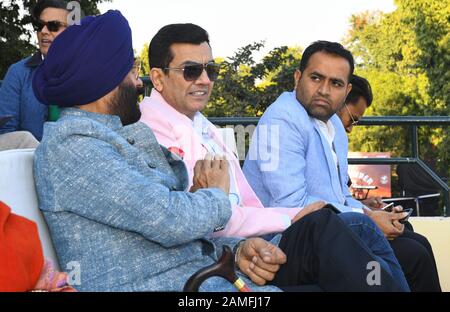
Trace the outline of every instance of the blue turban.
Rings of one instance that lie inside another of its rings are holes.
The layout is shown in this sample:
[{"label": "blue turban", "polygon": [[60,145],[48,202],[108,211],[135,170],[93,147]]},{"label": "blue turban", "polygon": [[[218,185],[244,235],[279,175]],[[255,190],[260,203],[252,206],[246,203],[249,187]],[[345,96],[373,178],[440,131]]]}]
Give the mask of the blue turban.
[{"label": "blue turban", "polygon": [[96,101],[110,92],[121,83],[133,67],[134,59],[131,30],[127,21],[119,11],[110,10],[106,13],[97,17],[90,16],[86,17],[81,21],[81,25],[71,25],[54,40],[42,65],[36,70],[33,80],[33,90],[38,100],[47,105],[55,104],[61,107],[68,107],[86,104]]}]

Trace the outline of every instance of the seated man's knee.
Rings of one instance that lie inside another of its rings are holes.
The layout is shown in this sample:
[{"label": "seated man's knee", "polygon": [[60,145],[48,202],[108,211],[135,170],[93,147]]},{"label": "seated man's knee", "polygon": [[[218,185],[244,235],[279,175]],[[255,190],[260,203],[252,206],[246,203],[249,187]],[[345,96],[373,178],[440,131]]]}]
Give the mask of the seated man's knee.
[{"label": "seated man's knee", "polygon": [[416,264],[430,261],[430,256],[428,251],[423,245],[416,241],[408,238],[404,238],[400,236],[392,241],[391,244],[396,255],[399,259],[401,263],[405,263],[405,261],[411,263],[416,263]]},{"label": "seated man's knee", "polygon": [[407,233],[406,229],[405,232],[404,236],[413,239],[419,243],[423,246],[429,251],[433,250],[432,249],[432,247],[428,239],[424,236],[418,233],[409,231]]}]

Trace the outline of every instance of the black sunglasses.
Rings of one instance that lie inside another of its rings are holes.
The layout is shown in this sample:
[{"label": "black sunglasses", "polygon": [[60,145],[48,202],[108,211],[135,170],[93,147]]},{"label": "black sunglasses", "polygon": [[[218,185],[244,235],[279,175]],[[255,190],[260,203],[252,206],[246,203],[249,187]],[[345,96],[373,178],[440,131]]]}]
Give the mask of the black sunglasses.
[{"label": "black sunglasses", "polygon": [[39,32],[45,27],[43,26],[47,26],[47,29],[51,32],[57,32],[59,31],[61,27],[67,27],[67,24],[64,23],[59,21],[52,21],[44,22],[40,20],[39,21],[35,21],[33,24],[35,30]]},{"label": "black sunglasses", "polygon": [[192,64],[188,64],[183,67],[179,68],[171,68],[167,67],[163,70],[176,70],[183,71],[183,76],[186,81],[194,81],[198,79],[201,75],[204,69],[205,70],[210,81],[215,81],[218,77],[220,69],[220,65],[214,62],[210,62],[205,64],[197,64],[199,63]]}]

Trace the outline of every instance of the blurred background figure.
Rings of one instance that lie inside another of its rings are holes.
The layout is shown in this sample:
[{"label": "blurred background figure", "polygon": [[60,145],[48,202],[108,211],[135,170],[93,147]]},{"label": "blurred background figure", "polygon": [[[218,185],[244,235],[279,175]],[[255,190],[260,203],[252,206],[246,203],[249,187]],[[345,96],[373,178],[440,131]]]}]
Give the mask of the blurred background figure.
[{"label": "blurred background figure", "polygon": [[[67,2],[60,0],[40,0],[32,10],[33,26],[36,31],[37,35],[39,49],[34,55],[24,59],[10,66],[0,89],[0,116],[13,116],[7,123],[0,127],[0,135],[6,133],[18,131],[27,131],[33,135],[39,142],[42,138],[43,124],[49,119],[49,107],[44,105],[36,99],[32,89],[32,78],[37,67],[43,62],[54,39],[67,28],[67,17],[69,12],[67,9]],[[9,136],[16,141],[17,136]],[[19,141],[18,146],[24,146]],[[9,142],[10,145],[14,145],[14,142]]]}]

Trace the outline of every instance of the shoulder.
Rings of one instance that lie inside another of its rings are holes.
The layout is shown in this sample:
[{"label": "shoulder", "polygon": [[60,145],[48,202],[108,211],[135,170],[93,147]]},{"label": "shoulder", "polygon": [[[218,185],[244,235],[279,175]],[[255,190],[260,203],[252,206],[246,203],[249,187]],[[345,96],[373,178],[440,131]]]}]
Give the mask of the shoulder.
[{"label": "shoulder", "polygon": [[280,128],[287,129],[297,132],[303,132],[313,128],[311,121],[306,111],[299,101],[296,98],[295,92],[283,92],[274,103],[269,106],[264,114],[261,118],[259,125],[279,125]]},{"label": "shoulder", "polygon": [[295,122],[299,120],[304,120],[308,118],[308,116],[305,110],[298,100],[297,100],[294,92],[284,92],[278,97],[276,101],[269,106],[266,111],[261,118],[264,122],[272,119],[276,119],[283,120],[287,122]]},{"label": "shoulder", "polygon": [[15,63],[10,66],[8,70],[7,76],[13,74],[17,75],[23,73],[25,73],[32,70],[32,69],[26,66],[26,64],[31,58],[31,56],[30,56]]},{"label": "shoulder", "polygon": [[115,137],[119,135],[103,124],[87,117],[78,116],[76,117],[64,117],[55,122],[48,122],[44,124],[44,136],[41,144],[43,143],[52,146],[64,146],[69,149],[71,145],[76,149],[80,150],[84,146],[94,139],[96,141],[105,141],[105,143],[109,141],[114,141]]},{"label": "shoulder", "polygon": [[121,151],[125,153],[126,140],[119,136],[116,132],[99,122],[85,117],[71,118],[64,117],[55,122],[48,122],[44,124],[44,134],[41,142],[37,148],[35,154],[35,165],[41,179],[45,179],[44,175],[51,175],[56,174],[55,167],[59,170],[57,174],[67,174],[76,175],[81,174],[80,168],[91,168],[91,164],[107,163],[114,160]]},{"label": "shoulder", "polygon": [[164,113],[163,109],[161,109],[155,101],[153,101],[148,97],[144,97],[143,101],[139,104],[139,108],[141,112],[141,116],[140,121],[145,124],[155,132],[170,133],[173,127],[171,118],[169,118],[169,114]]},{"label": "shoulder", "polygon": [[7,92],[6,90],[21,88],[25,81],[31,69],[24,64],[31,58],[29,57],[18,62],[13,64],[9,67],[7,72],[3,80],[0,90],[3,90],[3,92]]}]

